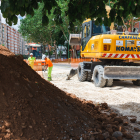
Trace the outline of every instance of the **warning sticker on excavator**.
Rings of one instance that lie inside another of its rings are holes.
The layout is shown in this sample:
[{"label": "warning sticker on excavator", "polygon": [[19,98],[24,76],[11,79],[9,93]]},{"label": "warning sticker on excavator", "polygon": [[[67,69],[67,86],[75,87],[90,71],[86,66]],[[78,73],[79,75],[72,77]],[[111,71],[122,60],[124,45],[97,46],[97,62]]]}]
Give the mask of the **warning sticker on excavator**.
[{"label": "warning sticker on excavator", "polygon": [[125,40],[125,47],[135,47],[135,40]]},{"label": "warning sticker on excavator", "polygon": [[103,43],[111,43],[112,39],[103,39]]},{"label": "warning sticker on excavator", "polygon": [[117,40],[116,41],[116,46],[123,46],[123,41]]},{"label": "warning sticker on excavator", "polygon": [[140,41],[137,41],[137,46],[140,46]]}]

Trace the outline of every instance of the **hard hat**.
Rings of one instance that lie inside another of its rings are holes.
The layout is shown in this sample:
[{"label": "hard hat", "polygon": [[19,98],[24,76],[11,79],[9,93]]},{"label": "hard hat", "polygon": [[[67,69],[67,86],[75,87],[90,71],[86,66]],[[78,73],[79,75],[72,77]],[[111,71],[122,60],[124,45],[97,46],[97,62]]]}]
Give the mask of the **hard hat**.
[{"label": "hard hat", "polygon": [[30,53],[30,55],[33,55],[33,53]]},{"label": "hard hat", "polygon": [[46,55],[42,55],[42,58],[44,61],[47,56]]}]

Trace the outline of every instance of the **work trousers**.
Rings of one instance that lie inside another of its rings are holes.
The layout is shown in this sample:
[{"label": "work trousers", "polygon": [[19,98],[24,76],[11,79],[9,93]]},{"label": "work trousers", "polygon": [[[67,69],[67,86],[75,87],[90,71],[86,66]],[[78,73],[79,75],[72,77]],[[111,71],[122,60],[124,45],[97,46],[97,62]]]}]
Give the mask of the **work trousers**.
[{"label": "work trousers", "polygon": [[34,66],[34,61],[36,60],[29,60],[29,65],[33,70]]},{"label": "work trousers", "polygon": [[48,67],[48,80],[51,81],[52,77],[51,79],[51,75],[53,67],[52,65],[52,67]]}]

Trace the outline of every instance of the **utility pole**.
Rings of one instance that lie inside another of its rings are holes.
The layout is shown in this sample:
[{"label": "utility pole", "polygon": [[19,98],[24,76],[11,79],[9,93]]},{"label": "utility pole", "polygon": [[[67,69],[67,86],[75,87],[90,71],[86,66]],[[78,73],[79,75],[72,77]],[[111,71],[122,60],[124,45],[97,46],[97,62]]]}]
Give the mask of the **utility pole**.
[{"label": "utility pole", "polygon": [[68,60],[69,58],[69,40],[68,42]]},{"label": "utility pole", "polygon": [[41,60],[42,58],[42,42],[41,44]]}]

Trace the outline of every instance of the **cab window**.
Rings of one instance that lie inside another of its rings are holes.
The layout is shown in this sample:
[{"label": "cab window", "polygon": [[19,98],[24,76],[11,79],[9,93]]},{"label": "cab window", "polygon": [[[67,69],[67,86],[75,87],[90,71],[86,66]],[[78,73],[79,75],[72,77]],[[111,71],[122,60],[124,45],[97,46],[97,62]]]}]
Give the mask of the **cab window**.
[{"label": "cab window", "polygon": [[88,24],[87,27],[87,38],[90,34],[90,24]]},{"label": "cab window", "polygon": [[98,25],[98,26],[94,24],[96,23],[93,23],[93,34],[98,33],[106,33],[107,31],[111,31],[110,30],[107,26],[101,25],[102,26]]},{"label": "cab window", "polygon": [[83,38],[86,38],[86,32],[87,28],[86,30],[86,24],[83,29],[83,36],[82,34]]}]

